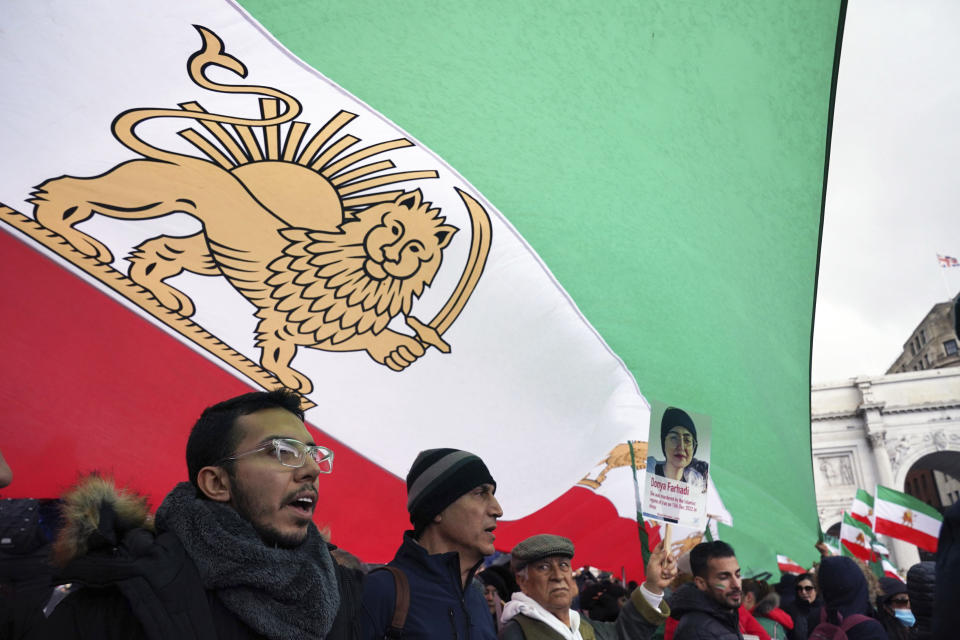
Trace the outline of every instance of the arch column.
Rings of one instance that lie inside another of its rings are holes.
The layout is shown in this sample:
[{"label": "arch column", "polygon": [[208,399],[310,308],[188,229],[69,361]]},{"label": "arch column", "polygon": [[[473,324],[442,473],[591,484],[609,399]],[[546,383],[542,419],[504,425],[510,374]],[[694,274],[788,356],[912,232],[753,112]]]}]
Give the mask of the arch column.
[{"label": "arch column", "polygon": [[[891,464],[885,443],[885,430],[879,408],[872,408],[864,411],[867,431],[867,438],[873,453],[877,471],[877,484],[897,490]],[[919,553],[916,546],[900,540],[884,536],[889,542],[888,547],[891,551],[892,561],[897,567],[905,571],[920,561]],[[874,412],[876,414],[871,422],[871,416]]]}]

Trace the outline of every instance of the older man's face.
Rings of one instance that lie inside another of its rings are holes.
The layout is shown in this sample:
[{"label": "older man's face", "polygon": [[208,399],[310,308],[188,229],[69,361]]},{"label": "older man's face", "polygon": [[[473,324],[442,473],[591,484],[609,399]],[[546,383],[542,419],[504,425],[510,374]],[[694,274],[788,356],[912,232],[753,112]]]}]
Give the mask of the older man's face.
[{"label": "older man's face", "polygon": [[526,568],[517,575],[517,581],[523,593],[530,597],[547,610],[559,617],[558,613],[569,611],[574,596],[578,593],[577,586],[574,580],[571,565],[571,559],[564,556],[552,556],[528,564]]}]

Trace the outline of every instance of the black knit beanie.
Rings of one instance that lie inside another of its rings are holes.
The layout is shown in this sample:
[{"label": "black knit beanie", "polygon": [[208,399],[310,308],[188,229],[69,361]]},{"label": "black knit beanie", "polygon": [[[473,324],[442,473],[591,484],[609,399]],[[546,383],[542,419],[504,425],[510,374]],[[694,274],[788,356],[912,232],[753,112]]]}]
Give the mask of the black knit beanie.
[{"label": "black knit beanie", "polygon": [[423,450],[415,460],[406,478],[408,497],[407,507],[411,522],[417,530],[421,530],[438,514],[449,505],[471,490],[483,484],[497,485],[483,461],[473,453],[449,448]]},{"label": "black knit beanie", "polygon": [[661,442],[661,449],[666,455],[665,440],[667,434],[672,427],[684,427],[690,431],[695,441],[693,452],[695,455],[698,445],[696,428],[692,419],[686,412],[681,409],[673,407],[669,407],[664,412],[661,422],[660,440]]}]

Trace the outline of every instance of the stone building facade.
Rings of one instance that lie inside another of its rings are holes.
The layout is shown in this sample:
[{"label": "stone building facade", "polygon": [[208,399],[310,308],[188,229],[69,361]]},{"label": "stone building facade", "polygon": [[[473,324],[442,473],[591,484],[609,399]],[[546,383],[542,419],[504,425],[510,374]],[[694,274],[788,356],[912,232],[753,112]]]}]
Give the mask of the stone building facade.
[{"label": "stone building facade", "polygon": [[955,320],[955,306],[957,302],[956,296],[953,300],[936,304],[914,330],[909,339],[904,345],[903,351],[887,371],[888,374],[929,369],[960,366],[960,355]]},{"label": "stone building facade", "polygon": [[[927,470],[960,479],[960,366],[852,379],[843,382],[813,385],[811,392],[813,465],[820,521],[824,531],[841,521],[842,511],[849,510],[858,486],[874,494],[876,484],[908,492],[907,477],[911,470]],[[905,570],[920,559],[916,547],[897,541],[886,540],[893,563]],[[960,493],[948,489],[942,497],[951,504]]]}]

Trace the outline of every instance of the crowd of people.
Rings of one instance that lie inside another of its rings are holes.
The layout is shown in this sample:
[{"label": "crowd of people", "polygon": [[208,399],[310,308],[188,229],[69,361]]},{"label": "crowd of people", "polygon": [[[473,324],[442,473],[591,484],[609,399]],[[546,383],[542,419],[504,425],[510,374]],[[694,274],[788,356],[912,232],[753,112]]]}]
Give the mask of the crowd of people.
[{"label": "crowd of people", "polygon": [[[194,426],[185,447],[189,479],[174,487],[153,516],[144,499],[93,474],[57,501],[0,501],[0,522],[25,521],[23,536],[5,528],[0,559],[0,638],[268,638],[280,640],[306,638],[435,638],[537,640],[756,638],[767,639],[847,638],[854,640],[960,638],[960,552],[956,545],[960,522],[958,507],[947,514],[937,561],[912,566],[905,581],[876,577],[865,564],[843,556],[824,556],[812,574],[784,575],[774,585],[764,576],[743,577],[733,547],[717,539],[693,547],[687,571],[661,542],[650,552],[643,584],[620,584],[616,577],[576,566],[574,540],[544,532],[517,543],[503,562],[484,562],[494,555],[494,529],[503,514],[496,497],[497,482],[479,456],[457,449],[431,449],[418,454],[407,476],[407,507],[412,525],[388,565],[371,567],[329,543],[312,522],[321,475],[332,472],[333,452],[313,441],[303,422],[299,396],[280,390],[245,394],[208,407]],[[10,482],[10,470],[0,456],[0,482]]]}]

